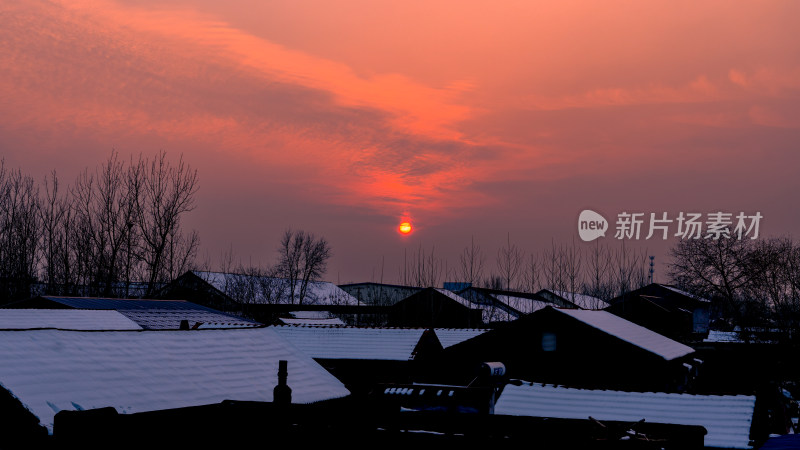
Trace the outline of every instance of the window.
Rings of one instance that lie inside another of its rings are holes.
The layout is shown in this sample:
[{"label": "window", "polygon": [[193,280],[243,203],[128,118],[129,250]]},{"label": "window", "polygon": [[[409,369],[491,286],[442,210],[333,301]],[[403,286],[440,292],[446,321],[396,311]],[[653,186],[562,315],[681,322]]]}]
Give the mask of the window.
[{"label": "window", "polygon": [[556,334],[549,332],[543,332],[542,335],[542,350],[546,352],[552,352],[556,350]]}]

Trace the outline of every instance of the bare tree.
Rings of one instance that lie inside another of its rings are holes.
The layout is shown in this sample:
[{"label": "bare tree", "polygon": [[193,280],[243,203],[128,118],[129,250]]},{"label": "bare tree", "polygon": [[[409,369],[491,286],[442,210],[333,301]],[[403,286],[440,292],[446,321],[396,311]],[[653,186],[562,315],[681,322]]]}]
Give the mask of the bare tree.
[{"label": "bare tree", "polygon": [[555,242],[551,240],[551,246],[549,250],[545,250],[542,265],[546,287],[548,289],[554,291],[562,292],[566,291],[566,276],[564,272],[563,253],[560,248],[556,246]]},{"label": "bare tree", "polygon": [[284,234],[278,249],[279,255],[278,270],[282,277],[288,281],[289,300],[293,305],[296,301],[299,305],[304,301],[309,283],[320,279],[327,269],[327,262],[331,255],[331,249],[324,237],[316,238],[312,233],[308,233],[301,230],[295,231],[288,229]]},{"label": "bare tree", "polygon": [[[607,302],[614,297],[614,292],[613,283],[610,278],[611,274],[611,263],[612,263],[610,251],[607,246],[600,246],[599,241],[595,241],[594,247],[589,251],[587,259],[588,269],[584,290],[584,294],[600,299]],[[599,308],[601,305],[591,305],[595,308]]]},{"label": "bare tree", "polygon": [[485,257],[480,247],[475,244],[473,235],[470,246],[465,248],[460,256],[460,278],[462,282],[470,283],[472,285],[477,286],[483,276],[484,265]]},{"label": "bare tree", "polygon": [[579,247],[575,246],[574,239],[570,247],[562,247],[563,258],[561,258],[563,265],[563,270],[566,289],[570,298],[568,299],[574,303],[575,296],[582,284],[582,254]]},{"label": "bare tree", "polygon": [[0,160],[0,301],[6,301],[27,297],[30,293],[30,285],[35,281],[40,247],[41,225],[41,218],[40,214],[41,202],[38,188],[33,179],[18,170],[6,172],[4,162]]},{"label": "bare tree", "polygon": [[121,280],[130,281],[138,245],[136,225],[140,215],[140,210],[137,201],[141,184],[141,170],[135,165],[127,166],[124,162],[120,161],[116,152],[112,152],[108,161],[91,172],[87,169],[78,178],[72,193],[76,198],[76,214],[90,241],[85,256],[90,257],[90,283],[99,289],[98,295],[110,296],[115,295],[116,283]]},{"label": "bare tree", "polygon": [[531,252],[527,261],[525,268],[525,275],[522,287],[524,292],[535,293],[541,289],[541,263],[537,254]]},{"label": "bare tree", "polygon": [[180,242],[182,245],[173,246],[178,252],[170,254],[168,250],[171,241],[175,243],[183,214],[193,210],[195,206],[195,195],[198,189],[198,179],[197,172],[189,167],[181,157],[175,166],[167,160],[165,152],[161,152],[151,161],[144,161],[141,195],[137,196],[139,212],[139,228],[142,240],[141,257],[146,269],[147,295],[151,295],[159,282],[167,281],[169,277],[168,268],[176,264],[168,259],[187,260],[196,252],[198,241],[195,234]]},{"label": "bare tree", "polygon": [[739,314],[742,300],[746,297],[746,291],[753,277],[759,276],[759,272],[767,268],[762,264],[755,264],[751,258],[750,241],[724,237],[719,239],[685,239],[678,242],[671,250],[672,260],[669,264],[670,277],[679,286],[691,292],[698,293],[704,296],[722,299],[730,313]]},{"label": "bare tree", "polygon": [[497,259],[498,276],[502,278],[505,290],[511,290],[516,288],[517,279],[521,271],[523,258],[523,252],[515,245],[510,242],[510,232],[507,236],[507,241],[506,245],[498,250]]}]

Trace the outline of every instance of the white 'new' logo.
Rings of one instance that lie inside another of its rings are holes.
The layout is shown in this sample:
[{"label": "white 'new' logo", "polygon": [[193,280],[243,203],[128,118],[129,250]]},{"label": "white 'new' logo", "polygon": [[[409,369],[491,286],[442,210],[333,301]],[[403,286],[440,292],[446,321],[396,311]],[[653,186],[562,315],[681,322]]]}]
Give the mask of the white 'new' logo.
[{"label": "white 'new' logo", "polygon": [[608,223],[604,217],[598,213],[591,210],[584,210],[579,214],[578,225],[578,229],[580,237],[583,241],[591,241],[604,236],[608,228]]}]

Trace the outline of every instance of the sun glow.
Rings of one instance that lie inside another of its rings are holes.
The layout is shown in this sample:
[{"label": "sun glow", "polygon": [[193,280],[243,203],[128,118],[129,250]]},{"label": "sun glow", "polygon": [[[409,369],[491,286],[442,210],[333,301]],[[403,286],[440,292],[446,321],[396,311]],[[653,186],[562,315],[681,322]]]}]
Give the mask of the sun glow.
[{"label": "sun glow", "polygon": [[410,222],[403,222],[399,225],[398,230],[401,234],[406,235],[410,234],[412,231],[412,226]]}]

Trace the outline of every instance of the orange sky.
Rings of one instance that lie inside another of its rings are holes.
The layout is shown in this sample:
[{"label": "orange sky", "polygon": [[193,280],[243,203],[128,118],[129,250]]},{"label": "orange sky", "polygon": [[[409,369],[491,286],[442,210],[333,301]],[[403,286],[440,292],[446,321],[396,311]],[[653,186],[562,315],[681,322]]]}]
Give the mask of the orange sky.
[{"label": "orange sky", "polygon": [[[762,211],[764,234],[788,234],[798,230],[800,145],[800,3],[792,0],[759,2],[633,1],[589,2],[375,1],[148,0],[12,1],[0,3],[0,153],[7,163],[40,178],[55,167],[68,183],[80,168],[101,163],[111,151],[180,154],[200,173],[199,205],[186,222],[200,232],[203,253],[214,257],[230,247],[244,260],[270,261],[282,230],[292,225],[328,237],[335,252],[327,278],[344,282],[368,281],[384,257],[386,278],[395,278],[403,252],[435,245],[452,264],[473,235],[491,259],[508,234],[528,251],[576,237],[575,222],[581,209],[592,208],[612,217],[622,211]],[[401,239],[395,231],[403,214],[413,216],[415,233]],[[662,255],[664,242],[642,242]]]}]

